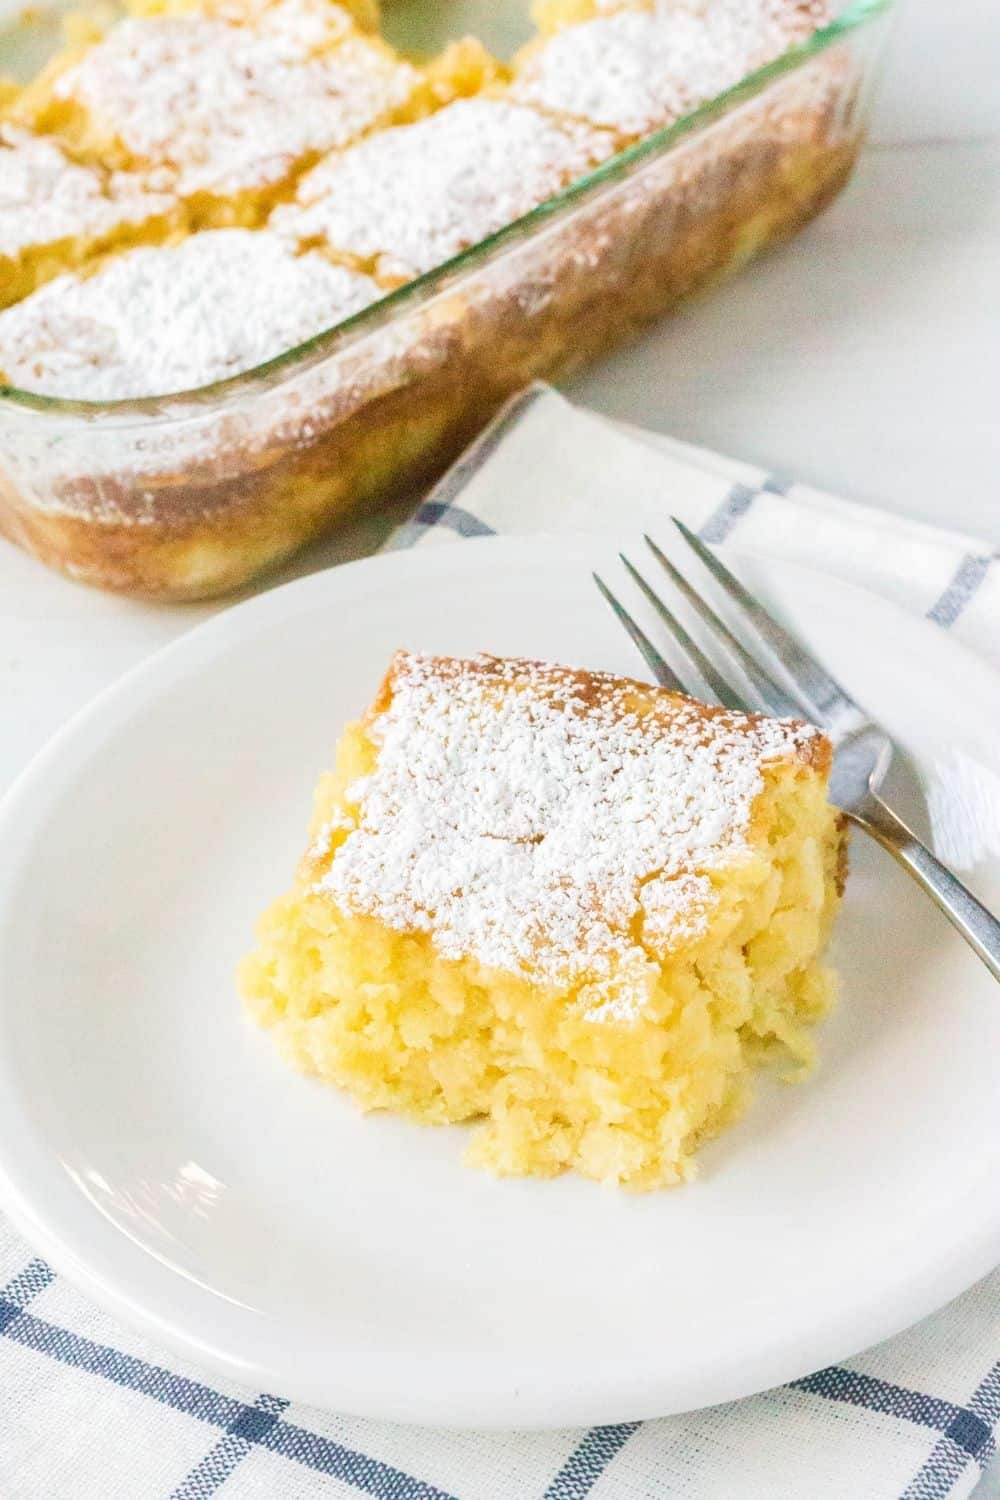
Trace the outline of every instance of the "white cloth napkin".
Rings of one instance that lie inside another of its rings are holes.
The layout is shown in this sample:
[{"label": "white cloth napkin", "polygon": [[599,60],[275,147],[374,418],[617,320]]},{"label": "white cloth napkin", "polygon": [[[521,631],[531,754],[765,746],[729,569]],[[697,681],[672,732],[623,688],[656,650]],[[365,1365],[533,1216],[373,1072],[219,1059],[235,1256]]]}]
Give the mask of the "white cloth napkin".
[{"label": "white cloth napkin", "polygon": [[[1000,667],[1000,556],[987,543],[837,498],[779,475],[649,432],[613,423],[574,407],[540,382],[521,394],[463,456],[389,546],[409,547],[495,533],[573,531],[621,536],[662,527],[665,517],[676,514],[710,543],[732,541],[740,549],[813,567],[865,588],[935,622]],[[926,795],[937,853],[956,869],[970,869],[988,853],[1000,853],[1000,779],[967,757],[955,753],[935,768]]]},{"label": "white cloth napkin", "polygon": [[618,424],[575,407],[549,387],[538,382],[516,398],[450,470],[390,546],[420,545],[495,532],[579,532],[619,535],[659,525],[674,513],[712,542],[737,541],[741,550],[789,559],[860,585],[936,622],[1000,666],[1000,554],[980,539],[920,523],[835,497],[780,475],[647,431]]},{"label": "white cloth napkin", "polygon": [[[265,1393],[214,1380],[114,1323],[54,1273],[0,1220],[0,1500],[274,1500],[369,1496],[382,1500],[823,1500],[947,1500],[970,1494],[993,1453],[1000,1420],[1000,1271],[908,1333],[836,1367],[739,1403],[657,1421],[536,1434],[419,1430],[322,1413]],[[984,543],[856,506],[733,461],[644,433],[623,430],[577,410],[543,386],[517,399],[445,478],[391,545],[431,545],[499,531],[605,531],[622,534],[679,514],[707,538],[807,563],[874,590],[936,622],[1000,665],[1000,561]],[[991,787],[965,788],[982,823],[996,829]]]}]

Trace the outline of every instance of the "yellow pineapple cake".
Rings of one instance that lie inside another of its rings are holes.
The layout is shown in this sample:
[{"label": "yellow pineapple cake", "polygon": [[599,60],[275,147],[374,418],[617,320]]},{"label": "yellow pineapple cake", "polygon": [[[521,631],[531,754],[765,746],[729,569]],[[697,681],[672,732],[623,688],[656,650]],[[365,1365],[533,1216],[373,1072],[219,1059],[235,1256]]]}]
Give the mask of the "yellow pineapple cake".
[{"label": "yellow pineapple cake", "polygon": [[[37,441],[19,441],[14,405],[0,462],[0,533],[75,578],[134,594],[189,600],[232,588],[356,510],[430,479],[524,385],[579,369],[814,216],[847,180],[861,141],[858,85],[870,53],[832,45],[673,150],[614,165],[614,156],[806,38],[828,16],[828,0],[535,0],[539,34],[508,64],[468,37],[430,57],[402,56],[379,34],[377,0],[118,0],[67,15],[62,49],[30,82],[0,83],[0,382],[44,398],[108,402],[168,398],[290,354],[285,367],[245,383],[238,414],[209,394],[189,421],[178,406],[134,411],[131,427],[103,423],[100,443],[79,413],[51,409]],[[472,250],[464,268],[417,296],[387,295]],[[293,351],[316,334],[325,340],[303,364]],[[340,337],[340,324],[372,305],[372,317]],[[519,223],[503,254],[490,237]],[[652,1166],[619,1175],[655,1179]]]},{"label": "yellow pineapple cake", "polygon": [[809,36],[829,17],[827,0],[689,0],[661,0],[657,5],[598,8],[591,17],[534,39],[514,59],[512,98],[559,116],[567,116],[615,131],[623,146],[693,111]]},{"label": "yellow pineapple cake", "polygon": [[397,285],[439,265],[517,219],[607,158],[614,149],[613,136],[582,124],[552,120],[501,97],[480,97],[455,101],[423,121],[381,131],[345,151],[330,153],[300,181],[294,203],[277,207],[269,221],[271,228],[302,244],[321,243],[328,252],[377,275],[387,285]]},{"label": "yellow pineapple cake", "polygon": [[372,129],[422,111],[425,86],[420,71],[397,56],[379,37],[360,32],[348,11],[329,0],[273,0],[271,4],[219,5],[125,17],[96,42],[60,55],[16,101],[11,115],[36,129],[59,133],[81,155],[129,170],[167,172],[188,209],[190,226],[253,225],[297,172],[331,148],[344,146]]},{"label": "yellow pineapple cake", "polygon": [[[289,341],[300,343],[367,306],[382,294],[376,283],[311,251],[298,255],[283,240],[265,230],[223,229],[200,232],[176,243],[138,248],[102,260],[83,274],[65,273],[0,314],[0,382],[66,398],[96,401],[182,391],[230,377],[284,352]],[[246,288],[267,287],[249,317]]]},{"label": "yellow pineapple cake", "polygon": [[0,122],[0,308],[25,297],[46,280],[100,252],[145,239],[162,238],[178,227],[179,202],[169,190],[156,190],[151,182],[137,175],[75,162],[60,141]]},{"label": "yellow pineapple cake", "polygon": [[[507,68],[471,37],[422,62],[403,58],[378,34],[376,0],[127,0],[124,16],[112,23],[70,15],[65,46],[30,84],[0,94],[0,309],[58,281],[23,325],[58,315],[53,298],[68,296],[67,319],[108,284],[106,258],[220,229],[275,230],[291,252],[320,251],[331,264],[372,276],[384,292],[433,269],[555,196],[643,134],[687,112],[805,37],[826,17],[824,0],[542,0],[540,35]],[[545,368],[549,345],[532,332],[503,359],[523,362],[523,380]],[[489,336],[490,316],[455,304],[465,345]],[[154,383],[154,360],[147,381],[102,386],[103,398],[169,394]],[[278,344],[289,350],[298,343],[302,320],[292,316]],[[65,393],[62,376],[49,385],[32,380],[26,388],[55,396]],[[55,351],[36,368],[55,374],[63,367]],[[566,323],[586,314],[570,297]],[[88,293],[77,284],[93,275],[100,288]]]},{"label": "yellow pineapple cake", "polygon": [[334,769],[317,787],[312,838],[290,891],[267,912],[239,977],[246,1005],[296,1067],[347,1090],[364,1109],[388,1109],[427,1123],[477,1121],[469,1159],[497,1173],[550,1176],[567,1169],[639,1190],[677,1183],[693,1176],[695,1149],[740,1114],[755,1066],[773,1060],[796,1074],[812,1062],[811,1026],[831,1004],[835,981],[820,959],[843,885],[844,822],[826,800],[831,745],[811,726],[707,707],[682,695],[613,676],[522,660],[434,658],[400,652],[366,715],[343,732]]}]

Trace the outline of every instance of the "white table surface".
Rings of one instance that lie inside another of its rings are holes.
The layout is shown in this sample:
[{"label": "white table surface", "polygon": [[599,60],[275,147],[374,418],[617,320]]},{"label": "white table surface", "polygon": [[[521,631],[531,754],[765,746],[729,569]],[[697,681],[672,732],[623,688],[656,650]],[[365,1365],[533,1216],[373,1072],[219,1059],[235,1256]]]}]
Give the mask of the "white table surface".
[{"label": "white table surface", "polygon": [[[1000,543],[1000,378],[1000,91],[994,86],[1000,49],[1000,7],[992,0],[903,0],[871,143],[846,194],[796,240],[570,385],[569,395],[607,413],[788,472],[828,489]],[[132,664],[219,606],[161,607],[120,600],[70,584],[0,540],[0,790],[72,711]],[[389,517],[355,527],[307,554],[285,577],[370,550],[392,525]],[[1000,1471],[995,1469],[976,1497],[1000,1500]]]},{"label": "white table surface", "polygon": [[612,358],[573,384],[571,395],[610,414],[779,469],[832,491],[1000,542],[1000,373],[1000,88],[1000,7],[995,0],[900,0],[870,144],[842,197],[794,241],[754,265],[748,273],[662,324],[637,346]]}]

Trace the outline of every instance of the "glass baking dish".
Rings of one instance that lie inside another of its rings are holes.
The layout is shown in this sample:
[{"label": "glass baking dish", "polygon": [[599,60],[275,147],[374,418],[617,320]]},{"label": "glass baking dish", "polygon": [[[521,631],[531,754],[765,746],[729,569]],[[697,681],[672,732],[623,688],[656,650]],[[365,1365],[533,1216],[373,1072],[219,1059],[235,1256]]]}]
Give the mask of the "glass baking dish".
[{"label": "glass baking dish", "polygon": [[335,327],[251,371],[212,385],[169,397],[96,403],[51,399],[0,386],[0,532],[78,580],[129,593],[178,600],[209,596],[234,588],[356,510],[417,486],[440,471],[511,394],[532,380],[573,371],[809,221],[845,185],[859,150],[892,0],[857,0],[813,38],[692,114],[643,140],[512,225]]}]

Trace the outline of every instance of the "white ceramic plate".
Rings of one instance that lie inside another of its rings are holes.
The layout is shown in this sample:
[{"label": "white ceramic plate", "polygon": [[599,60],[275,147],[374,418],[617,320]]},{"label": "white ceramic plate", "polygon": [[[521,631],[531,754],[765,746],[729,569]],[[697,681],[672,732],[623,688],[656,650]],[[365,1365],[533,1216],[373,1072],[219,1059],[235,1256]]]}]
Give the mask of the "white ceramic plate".
[{"label": "white ceramic plate", "polygon": [[[1000,1197],[995,1190],[1000,994],[980,965],[885,855],[859,841],[836,945],[845,999],[823,1035],[821,1072],[798,1089],[766,1085],[746,1121],[707,1150],[695,1185],[640,1198],[569,1177],[553,1182],[498,1182],[461,1165],[464,1132],[358,1115],[346,1097],[286,1070],[269,1039],[244,1020],[231,977],[259,909],[286,885],[303,842],[312,785],[343,723],[365,704],[397,644],[453,653],[519,653],[635,673],[640,664],[589,581],[594,562],[621,578],[607,541],[503,539],[415,550],[313,576],[236,608],[178,641],[107,692],[60,734],[9,795],[0,818],[0,1194],[20,1228],[63,1273],[124,1320],[218,1372],[313,1404],[386,1418],[456,1425],[556,1425],[640,1418],[725,1400],[804,1373],[891,1334],[956,1295],[1000,1258]],[[885,722],[923,768],[950,746],[996,766],[1000,696],[995,675],[941,633],[858,591],[788,566],[751,564],[743,572]],[[1000,900],[1000,871],[979,871],[982,894]]]}]

